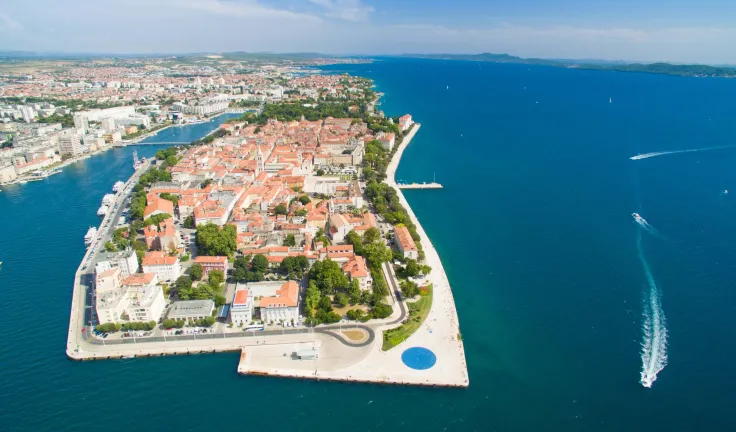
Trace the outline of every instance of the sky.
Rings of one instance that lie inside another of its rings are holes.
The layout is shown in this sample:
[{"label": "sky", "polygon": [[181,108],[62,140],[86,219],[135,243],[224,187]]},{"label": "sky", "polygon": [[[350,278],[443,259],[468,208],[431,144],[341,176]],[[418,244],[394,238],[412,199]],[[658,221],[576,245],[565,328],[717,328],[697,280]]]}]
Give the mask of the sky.
[{"label": "sky", "polygon": [[39,52],[137,54],[247,51],[252,52],[310,52],[371,55],[413,53],[507,53],[524,57],[621,60],[650,62],[663,61],[683,63],[736,64],[736,2],[724,0],[333,0],[1,0],[0,5],[0,49]]}]

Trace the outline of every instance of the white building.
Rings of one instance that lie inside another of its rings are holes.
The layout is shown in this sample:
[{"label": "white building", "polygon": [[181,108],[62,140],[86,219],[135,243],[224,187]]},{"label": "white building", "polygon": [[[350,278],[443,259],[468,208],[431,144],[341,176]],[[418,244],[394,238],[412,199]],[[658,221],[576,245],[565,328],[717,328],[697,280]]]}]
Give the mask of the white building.
[{"label": "white building", "polygon": [[32,122],[35,116],[35,112],[34,112],[33,108],[25,106],[21,106],[20,109],[21,114],[24,121],[28,123]]},{"label": "white building", "polygon": [[237,325],[247,325],[253,320],[253,307],[254,299],[250,294],[250,290],[238,287],[235,292],[230,310],[231,322]]},{"label": "white building", "polygon": [[403,254],[404,258],[410,258],[415,260],[419,259],[418,253],[418,249],[408,229],[404,226],[395,226],[396,245],[399,251]]},{"label": "white building", "polygon": [[[278,323],[282,321],[297,321],[299,317],[299,285],[294,281],[264,281],[246,284],[244,287],[239,285],[236,289],[236,294],[233,301],[234,304],[237,297],[237,292],[248,291],[247,295],[242,293],[239,301],[243,302],[245,298],[252,299],[252,307],[254,311],[259,308],[260,312],[261,320],[267,323]],[[243,316],[247,316],[247,312],[248,306],[242,305]],[[239,315],[232,315],[236,309],[235,304],[231,308],[231,317]]]},{"label": "white building", "polygon": [[146,128],[150,127],[150,117],[143,115],[132,115],[134,116],[122,117],[114,120],[117,125],[122,125],[127,126],[131,125],[138,126],[142,125]]},{"label": "white building", "polygon": [[299,315],[299,289],[298,284],[294,281],[287,281],[276,291],[275,295],[266,297],[261,297],[259,303],[262,321],[269,323],[273,322],[275,323],[283,321],[298,321]]},{"label": "white building", "polygon": [[124,321],[126,316],[128,321],[140,322],[159,321],[165,306],[165,301],[162,288],[157,285],[158,281],[156,274],[152,273],[136,274],[123,279],[121,269],[117,267],[98,272],[96,280],[96,307],[99,323],[106,323]]},{"label": "white building", "polygon": [[112,268],[97,273],[96,282],[96,309],[99,322],[103,324],[117,322],[121,320],[127,304],[126,299],[126,292],[122,288],[122,275],[119,268]]},{"label": "white building", "polygon": [[165,306],[165,300],[162,288],[158,285],[158,279],[155,273],[145,273],[129,276],[123,280],[122,285],[126,292],[126,298],[127,302],[125,310],[128,317],[129,321],[139,322],[158,321],[162,316]]},{"label": "white building", "polygon": [[115,119],[111,117],[106,117],[101,120],[101,126],[105,133],[112,133],[115,129],[116,128]]},{"label": "white building", "polygon": [[98,274],[115,267],[119,267],[121,271],[123,278],[125,278],[138,272],[139,266],[137,256],[134,250],[133,250],[103,254],[103,259],[96,264],[95,269]]},{"label": "white building", "polygon": [[152,252],[147,252],[142,262],[143,273],[155,273],[160,281],[174,281],[181,276],[182,272],[181,265],[178,255],[172,256],[166,254],[162,251],[150,251]]},{"label": "white building", "polygon": [[61,155],[67,155],[76,156],[82,154],[83,150],[80,136],[76,130],[63,130],[59,135],[59,147]]},{"label": "white building", "polygon": [[82,130],[84,134],[85,132],[89,130],[89,119],[84,115],[79,114],[75,114],[73,117],[74,125],[77,130]]},{"label": "white building", "polygon": [[168,319],[177,320],[181,319],[188,320],[196,320],[211,316],[215,308],[215,303],[211,300],[188,300],[186,301],[180,301],[174,302],[167,316]]}]

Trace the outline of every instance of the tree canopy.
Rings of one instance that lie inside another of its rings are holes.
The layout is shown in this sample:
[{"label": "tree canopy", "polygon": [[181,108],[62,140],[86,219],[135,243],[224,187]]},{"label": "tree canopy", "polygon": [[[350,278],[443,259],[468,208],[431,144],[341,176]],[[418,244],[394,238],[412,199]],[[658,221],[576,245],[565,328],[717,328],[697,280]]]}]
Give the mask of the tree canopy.
[{"label": "tree canopy", "polygon": [[231,256],[237,249],[237,235],[236,228],[231,225],[227,225],[221,228],[216,225],[211,223],[197,226],[196,236],[196,240],[200,255],[217,256]]},{"label": "tree canopy", "polygon": [[329,259],[325,259],[314,263],[310,270],[309,275],[310,280],[315,282],[317,286],[323,294],[332,294],[338,289],[343,289],[348,287],[348,281],[339,264]]}]

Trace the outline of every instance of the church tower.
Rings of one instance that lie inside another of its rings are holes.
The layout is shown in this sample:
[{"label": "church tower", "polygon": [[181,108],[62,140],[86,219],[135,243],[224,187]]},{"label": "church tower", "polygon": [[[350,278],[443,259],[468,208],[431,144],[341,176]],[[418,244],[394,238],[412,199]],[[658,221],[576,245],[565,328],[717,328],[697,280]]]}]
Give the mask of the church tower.
[{"label": "church tower", "polygon": [[256,163],[257,161],[256,174],[257,175],[261,173],[261,172],[265,171],[265,166],[264,157],[262,152],[259,145],[258,147],[257,145]]}]

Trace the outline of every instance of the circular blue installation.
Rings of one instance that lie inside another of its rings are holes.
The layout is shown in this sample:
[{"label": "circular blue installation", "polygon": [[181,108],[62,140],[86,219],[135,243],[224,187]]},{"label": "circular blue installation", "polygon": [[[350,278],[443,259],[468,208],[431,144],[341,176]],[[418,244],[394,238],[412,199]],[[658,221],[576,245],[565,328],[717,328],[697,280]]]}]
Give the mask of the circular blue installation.
[{"label": "circular blue installation", "polygon": [[434,366],[436,362],[436,356],[431,350],[421,347],[413,347],[405,350],[402,354],[401,358],[404,364],[409,367],[416,370],[425,370]]}]

